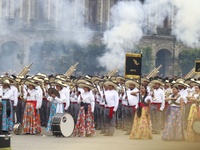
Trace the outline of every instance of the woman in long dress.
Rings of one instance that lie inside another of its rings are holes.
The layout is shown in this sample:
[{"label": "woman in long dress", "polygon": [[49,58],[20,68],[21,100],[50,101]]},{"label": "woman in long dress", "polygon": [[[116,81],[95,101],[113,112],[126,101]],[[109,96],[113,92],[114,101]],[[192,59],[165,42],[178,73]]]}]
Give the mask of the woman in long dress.
[{"label": "woman in long dress", "polygon": [[3,108],[2,119],[2,131],[4,132],[8,132],[13,130],[13,109],[11,100],[10,100],[12,96],[12,90],[10,88],[10,84],[9,80],[4,80],[2,85],[3,85],[1,89],[0,87],[0,100],[2,103]]},{"label": "woman in long dress", "polygon": [[90,90],[94,88],[92,85],[82,83],[77,85],[81,88],[83,88],[84,92],[81,94],[80,94],[78,98],[81,105],[78,116],[77,122],[75,126],[74,135],[74,136],[83,137],[87,137],[91,136],[95,134],[94,116],[93,114],[94,112],[94,96]]},{"label": "woman in long dress", "polygon": [[166,101],[170,104],[169,105],[167,112],[167,120],[166,120],[164,129],[162,137],[163,140],[172,141],[180,141],[184,140],[184,131],[182,117],[183,117],[184,105],[184,99],[178,94],[179,90],[180,89],[176,86],[175,86],[172,88],[173,94],[171,95],[167,98],[164,100]]},{"label": "woman in long dress", "polygon": [[200,85],[196,86],[195,87],[195,93],[191,96],[193,97],[189,97],[188,100],[192,102],[194,104],[191,105],[189,114],[188,121],[187,131],[186,140],[192,142],[200,142],[200,135],[194,132],[193,128],[193,124],[195,120],[199,119],[200,121]]},{"label": "woman in long dress", "polygon": [[25,83],[28,87],[28,89],[26,93],[24,93],[24,99],[26,99],[26,103],[24,112],[23,121],[22,125],[24,129],[24,133],[27,134],[37,134],[41,132],[40,118],[38,109],[41,108],[42,102],[39,96],[39,94],[37,90],[35,88],[37,85],[32,81],[26,81]]},{"label": "woman in long dress", "polygon": [[149,110],[150,112],[150,106],[152,99],[152,97],[148,95],[147,88],[143,86],[142,86],[140,91],[141,93],[141,98],[142,98],[140,103],[139,104],[140,108],[142,108],[141,117],[140,115],[139,117],[137,112],[134,118],[134,122],[131,133],[129,138],[132,139],[152,139],[151,126],[150,119],[150,115]]}]

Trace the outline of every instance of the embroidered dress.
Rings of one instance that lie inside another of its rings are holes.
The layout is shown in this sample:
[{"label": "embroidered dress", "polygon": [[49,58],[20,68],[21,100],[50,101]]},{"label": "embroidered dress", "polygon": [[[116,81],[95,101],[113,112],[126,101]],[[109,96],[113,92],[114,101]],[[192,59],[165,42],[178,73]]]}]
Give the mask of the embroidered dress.
[{"label": "embroidered dress", "polygon": [[[132,127],[132,132],[131,130],[130,137],[128,138],[133,139],[152,139],[151,126],[150,116],[149,111],[149,107],[143,103],[139,103],[140,107],[142,107],[142,113],[140,119],[137,115],[137,112],[134,118],[134,123]],[[147,101],[148,99],[151,100],[151,96],[148,96],[144,99]]]},{"label": "embroidered dress", "polygon": [[88,107],[87,114],[84,108],[84,106],[83,106],[80,108],[77,121],[73,135],[75,136],[84,137],[90,135],[90,136],[95,134],[94,116],[93,115],[91,111],[91,107],[89,104]]},{"label": "embroidered dress", "polygon": [[195,133],[193,129],[193,124],[196,119],[199,119],[200,121],[200,107],[197,106],[197,104],[192,104],[192,106],[191,106],[189,115],[188,120],[187,133],[186,140],[192,142],[200,142],[200,135]]},{"label": "embroidered dress", "polygon": [[[5,131],[12,131],[13,129],[13,124],[14,126],[13,121],[13,111],[12,102],[10,100],[6,99],[2,99],[3,110],[2,117],[2,130]],[[9,108],[7,107],[9,104]]]},{"label": "embroidered dress", "polygon": [[180,101],[181,97],[180,97],[174,102],[170,102],[170,105],[168,109],[169,113],[167,117],[167,118],[164,129],[162,137],[163,140],[172,141],[179,141],[184,140],[184,133],[182,117],[181,112]]},{"label": "embroidered dress", "polygon": [[52,119],[52,118],[56,113],[57,105],[58,104],[54,102],[53,101],[51,106],[49,118],[46,130],[49,131],[51,131]]}]

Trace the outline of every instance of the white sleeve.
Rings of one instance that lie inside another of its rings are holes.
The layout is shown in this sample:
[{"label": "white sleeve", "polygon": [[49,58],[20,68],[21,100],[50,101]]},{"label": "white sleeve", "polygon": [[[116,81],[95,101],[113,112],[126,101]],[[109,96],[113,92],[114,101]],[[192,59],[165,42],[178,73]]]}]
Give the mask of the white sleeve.
[{"label": "white sleeve", "polygon": [[35,95],[37,102],[36,109],[37,109],[41,108],[42,104],[42,100],[38,91],[36,91],[36,95]]},{"label": "white sleeve", "polygon": [[69,89],[67,89],[65,94],[66,98],[66,105],[65,109],[67,110],[69,108],[70,104],[70,95],[69,97],[70,92]]},{"label": "white sleeve", "polygon": [[119,101],[119,97],[117,92],[116,91],[114,97],[115,95],[115,100],[114,104],[115,102],[114,109],[115,110],[112,110],[116,112],[118,107]]},{"label": "white sleeve", "polygon": [[161,102],[161,105],[160,110],[163,111],[165,107],[165,94],[163,90],[161,93],[162,104]]},{"label": "white sleeve", "polygon": [[47,100],[51,102],[53,101],[53,98],[50,96],[49,97],[48,95]]},{"label": "white sleeve", "polygon": [[91,107],[91,111],[94,112],[95,104],[95,100],[93,94],[91,94],[90,101]]},{"label": "white sleeve", "polygon": [[14,95],[14,106],[17,106],[18,100],[18,90],[15,86]]}]

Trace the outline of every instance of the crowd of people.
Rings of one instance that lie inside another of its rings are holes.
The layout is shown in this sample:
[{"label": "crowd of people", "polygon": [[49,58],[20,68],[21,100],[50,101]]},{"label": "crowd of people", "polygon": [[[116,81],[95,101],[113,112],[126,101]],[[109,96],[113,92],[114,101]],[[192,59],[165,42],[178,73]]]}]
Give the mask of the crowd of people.
[{"label": "crowd of people", "polygon": [[[33,76],[27,76],[25,77],[6,74],[0,77],[0,103],[3,109],[2,122],[2,132],[11,132],[15,123],[19,123],[22,125],[24,134],[36,134],[41,133],[43,125],[47,131],[52,131],[52,117],[58,113],[69,113],[74,118],[75,126],[72,136],[84,137],[95,136],[95,131],[100,129],[100,134],[107,136],[113,136],[116,129],[123,130],[130,139],[152,139],[154,134],[162,134],[162,139],[169,141],[180,141],[184,140],[191,141],[200,141],[200,136],[199,129],[194,129],[194,123],[200,124],[200,81],[192,79],[186,79],[180,78],[176,79],[161,79],[157,77],[148,79],[143,77],[141,80],[135,79],[127,79],[121,76],[115,76],[111,77],[105,76],[101,77],[93,76],[70,77],[60,74],[47,76],[49,75],[39,73]],[[50,89],[55,89],[57,93]]]}]

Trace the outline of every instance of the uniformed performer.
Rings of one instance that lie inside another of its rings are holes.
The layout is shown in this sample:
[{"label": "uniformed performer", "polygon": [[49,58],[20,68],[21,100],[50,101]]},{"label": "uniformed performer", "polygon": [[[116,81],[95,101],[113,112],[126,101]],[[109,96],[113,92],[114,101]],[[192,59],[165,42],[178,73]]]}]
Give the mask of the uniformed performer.
[{"label": "uniformed performer", "polygon": [[118,107],[119,101],[119,97],[117,91],[115,90],[118,86],[117,84],[111,81],[107,81],[104,83],[107,87],[108,85],[108,89],[109,90],[105,91],[105,96],[104,94],[103,98],[105,101],[104,117],[105,121],[105,131],[107,133],[103,135],[106,136],[113,136],[115,131],[116,116],[116,112]]},{"label": "uniformed performer", "polygon": [[158,80],[154,80],[152,81],[151,82],[152,85],[153,83],[154,87],[153,93],[152,98],[153,96],[152,100],[150,112],[151,116],[152,128],[152,133],[155,134],[160,134],[161,126],[161,112],[164,110],[165,106],[165,94],[164,92],[160,87],[162,83],[162,82]]},{"label": "uniformed performer", "polygon": [[132,127],[133,123],[134,124],[133,120],[134,120],[135,113],[138,106],[139,96],[139,89],[138,91],[139,84],[135,81],[131,80],[127,80],[125,83],[125,86],[129,89],[127,90],[126,91],[124,95],[124,99],[128,102],[127,103],[125,110],[125,119],[127,132],[126,135],[129,135],[131,131]]}]

